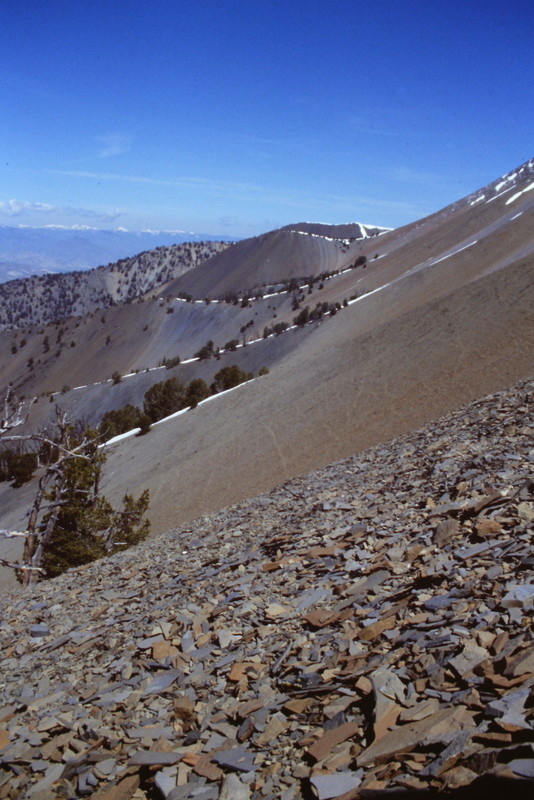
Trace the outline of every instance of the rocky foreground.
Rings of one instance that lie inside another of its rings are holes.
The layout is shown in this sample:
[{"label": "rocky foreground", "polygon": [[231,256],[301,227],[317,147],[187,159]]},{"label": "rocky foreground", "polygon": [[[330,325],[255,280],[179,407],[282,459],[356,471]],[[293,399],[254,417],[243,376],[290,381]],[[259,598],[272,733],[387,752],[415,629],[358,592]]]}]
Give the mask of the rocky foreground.
[{"label": "rocky foreground", "polygon": [[531,461],[533,380],[482,400],[421,430],[289,482],[267,494],[199,520],[119,556],[65,574],[28,595],[1,599],[0,798],[50,798],[243,800],[358,798],[395,790],[437,789],[480,798],[501,781],[510,780],[514,797],[534,794],[534,675],[534,555],[533,551],[534,487]]}]

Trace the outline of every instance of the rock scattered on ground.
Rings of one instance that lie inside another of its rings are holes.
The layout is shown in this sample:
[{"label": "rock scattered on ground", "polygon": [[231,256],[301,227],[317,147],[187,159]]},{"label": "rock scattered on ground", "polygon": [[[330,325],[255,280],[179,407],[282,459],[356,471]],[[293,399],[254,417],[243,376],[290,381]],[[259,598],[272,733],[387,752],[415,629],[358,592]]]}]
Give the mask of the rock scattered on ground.
[{"label": "rock scattered on ground", "polygon": [[129,551],[68,573],[28,594],[1,598],[0,798],[94,798],[98,800],[188,800],[354,799],[392,790],[455,790],[492,777],[513,780],[517,790],[534,777],[534,594],[532,428],[533,380],[483,399],[416,432],[288,482],[269,493],[208,516]]}]

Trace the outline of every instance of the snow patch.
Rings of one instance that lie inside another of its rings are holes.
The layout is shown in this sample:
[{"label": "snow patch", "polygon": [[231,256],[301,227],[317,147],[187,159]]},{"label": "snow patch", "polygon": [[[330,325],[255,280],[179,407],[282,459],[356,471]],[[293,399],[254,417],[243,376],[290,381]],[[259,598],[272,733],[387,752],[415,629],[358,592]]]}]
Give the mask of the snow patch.
[{"label": "snow patch", "polygon": [[476,244],[478,240],[474,240],[476,241],[471,242],[464,246],[434,261],[430,262],[429,266],[439,263],[463,251]]},{"label": "snow patch", "polygon": [[534,182],[515,194],[511,197],[505,202],[505,205],[508,205],[513,202],[517,199],[523,194],[534,189]]},{"label": "snow patch", "polygon": [[[138,427],[118,435],[99,445],[100,448],[109,446],[116,443],[136,435],[140,432],[140,428]],[[197,408],[206,403],[228,394],[250,383],[250,381],[245,381],[245,382],[225,391],[212,395],[199,402]],[[191,410],[189,406],[152,423],[151,428],[174,419],[182,415]]]}]

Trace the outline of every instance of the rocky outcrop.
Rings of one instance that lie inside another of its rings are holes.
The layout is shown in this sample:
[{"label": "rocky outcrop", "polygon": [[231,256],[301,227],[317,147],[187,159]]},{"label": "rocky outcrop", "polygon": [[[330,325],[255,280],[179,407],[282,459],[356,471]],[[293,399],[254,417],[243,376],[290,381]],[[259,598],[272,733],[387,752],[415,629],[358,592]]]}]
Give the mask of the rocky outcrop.
[{"label": "rocky outcrop", "polygon": [[29,596],[3,597],[1,630],[0,797],[55,797],[248,799],[357,798],[387,791],[471,788],[475,797],[497,780],[513,781],[514,797],[528,791],[523,782],[533,777],[534,597],[533,544],[534,488],[530,451],[534,380],[481,400],[416,432],[288,482],[269,493],[211,515],[125,553],[61,576]]}]

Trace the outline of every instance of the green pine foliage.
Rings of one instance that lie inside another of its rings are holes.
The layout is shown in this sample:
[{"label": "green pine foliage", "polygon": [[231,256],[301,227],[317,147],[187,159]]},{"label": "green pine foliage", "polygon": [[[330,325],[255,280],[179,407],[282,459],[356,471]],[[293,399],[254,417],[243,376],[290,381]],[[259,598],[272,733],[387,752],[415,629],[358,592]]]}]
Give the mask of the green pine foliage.
[{"label": "green pine foliage", "polygon": [[7,448],[0,451],[0,481],[13,481],[13,487],[18,488],[31,479],[38,465],[38,458],[35,452],[19,453],[11,449]]},{"label": "green pine foliage", "polygon": [[186,391],[184,386],[177,378],[173,377],[165,381],[154,384],[144,395],[143,410],[145,414],[149,417],[152,423],[169,415],[180,409],[185,407],[185,399]]},{"label": "green pine foliage", "polygon": [[244,382],[248,379],[246,374],[236,365],[232,365],[223,368],[215,374],[213,384],[215,391],[220,392],[228,390]]},{"label": "green pine foliage", "polygon": [[187,389],[185,399],[185,405],[190,407],[195,409],[198,403],[210,396],[211,392],[206,382],[202,379],[193,379],[190,383]]},{"label": "green pine foliage", "polygon": [[107,499],[99,494],[99,485],[105,454],[98,447],[98,438],[90,432],[89,442],[80,455],[72,455],[62,461],[62,480],[46,496],[52,510],[43,518],[42,528],[52,524],[52,534],[44,555],[43,567],[46,578],[56,577],[67,569],[85,564],[107,555],[124,550],[146,538],[149,532],[150,522],[143,518],[149,506],[149,493],[146,489],[136,501],[129,495],[124,496],[122,509],[116,511]]},{"label": "green pine foliage", "polygon": [[103,417],[99,427],[99,433],[107,440],[139,426],[140,413],[139,409],[131,404],[128,404],[122,408],[106,412]]}]

